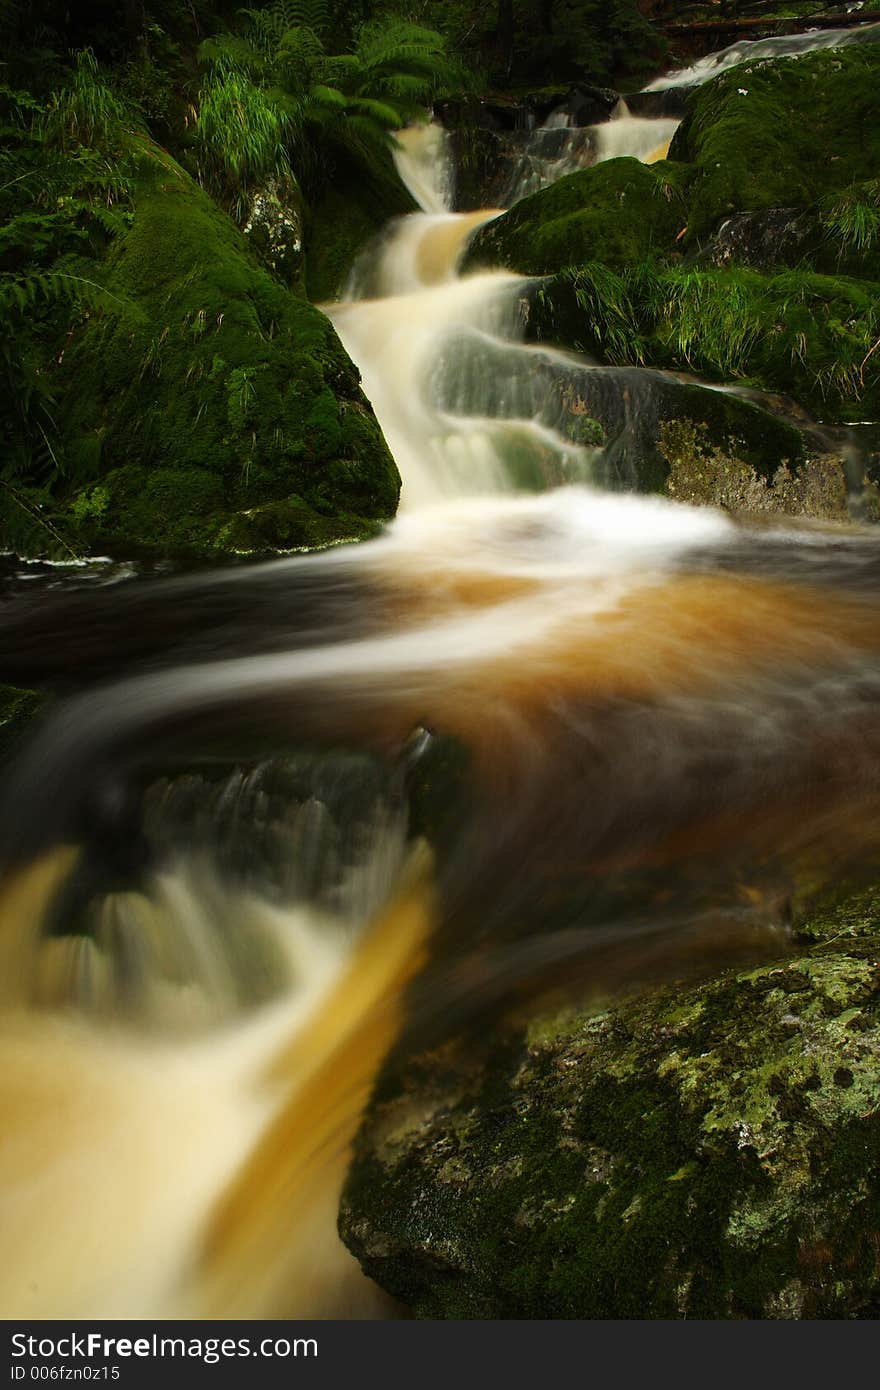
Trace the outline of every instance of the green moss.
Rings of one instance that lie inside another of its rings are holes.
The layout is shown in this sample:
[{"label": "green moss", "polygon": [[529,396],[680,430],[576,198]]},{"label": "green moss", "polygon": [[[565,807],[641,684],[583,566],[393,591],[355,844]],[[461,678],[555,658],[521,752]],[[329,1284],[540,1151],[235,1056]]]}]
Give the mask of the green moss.
[{"label": "green moss", "polygon": [[[133,225],[112,247],[103,270],[108,306],[78,321],[66,343],[55,383],[60,399],[59,424],[81,466],[67,481],[68,526],[76,548],[208,552],[225,547],[232,533],[264,549],[321,543],[366,531],[395,513],[399,477],[358,379],[327,318],[261,267],[238,229],[167,155],[145,144],[138,177]],[[262,508],[259,525],[242,521]]]},{"label": "green moss", "polygon": [[768,208],[807,206],[829,191],[846,188],[851,182],[876,177],[880,169],[880,86],[880,54],[872,44],[793,57],[740,65],[697,90],[690,99],[686,117],[673,142],[669,158],[696,165],[698,172],[689,192],[688,240],[705,236],[728,214]]},{"label": "green moss", "polygon": [[610,160],[567,177],[516,204],[508,213],[483,227],[473,240],[466,263],[469,268],[479,264],[503,265],[527,274],[549,274],[593,259],[615,268],[635,263],[655,249],[668,247],[687,220],[677,187],[653,167],[628,157]]},{"label": "green moss", "polygon": [[[860,936],[826,941],[799,957],[589,1010],[562,1012],[501,1035],[478,1056],[463,1045],[389,1066],[362,1134],[343,1204],[341,1230],[368,1272],[423,1317],[768,1318],[872,1317],[880,1297],[874,1238],[880,1215],[875,1169],[880,1153],[880,980],[876,965],[880,929],[874,893],[857,904],[865,928]],[[397,1123],[395,1144],[377,1142],[392,1114]]]},{"label": "green moss", "polygon": [[535,292],[529,327],[531,336],[599,354],[605,361],[692,371],[721,382],[737,379],[765,390],[789,394],[826,419],[861,419],[880,410],[880,355],[874,349],[880,330],[880,285],[860,279],[793,269],[770,274],[739,267],[687,268],[654,260],[617,272],[591,263],[556,274]]}]

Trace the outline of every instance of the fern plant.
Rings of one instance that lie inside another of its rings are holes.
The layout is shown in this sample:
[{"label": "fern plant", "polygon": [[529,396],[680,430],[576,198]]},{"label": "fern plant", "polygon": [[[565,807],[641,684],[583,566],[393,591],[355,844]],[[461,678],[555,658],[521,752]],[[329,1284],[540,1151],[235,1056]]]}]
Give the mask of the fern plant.
[{"label": "fern plant", "polygon": [[227,193],[291,166],[308,182],[327,166],[334,147],[370,154],[388,149],[395,130],[424,115],[440,89],[464,85],[466,78],[460,64],[447,53],[445,41],[438,33],[393,16],[363,26],[349,53],[329,54],[324,46],[329,14],[324,0],[276,0],[262,10],[245,10],[246,34],[211,38],[200,47],[200,58],[209,70],[200,97],[197,133],[200,144],[200,163],[207,180]]},{"label": "fern plant", "polygon": [[[113,157],[107,148],[116,145],[119,108],[102,97],[71,95],[82,72],[94,73],[93,60],[87,54],[68,85],[45,106],[28,93],[0,85],[0,349],[0,480],[9,499],[11,486],[22,503],[14,509],[24,519],[26,506],[42,514],[27,489],[51,489],[67,468],[52,389],[53,371],[66,332],[83,312],[119,312],[119,302],[103,288],[90,266],[109,240],[125,229],[131,219],[131,182],[124,157]],[[103,143],[100,149],[81,143],[87,134]]]}]

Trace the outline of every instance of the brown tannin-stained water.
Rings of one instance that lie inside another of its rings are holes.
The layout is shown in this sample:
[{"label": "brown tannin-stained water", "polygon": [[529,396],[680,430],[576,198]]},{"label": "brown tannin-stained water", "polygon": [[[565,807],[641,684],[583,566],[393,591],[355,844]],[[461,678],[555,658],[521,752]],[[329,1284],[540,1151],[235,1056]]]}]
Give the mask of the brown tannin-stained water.
[{"label": "brown tannin-stained water", "polygon": [[[873,532],[750,528],[716,512],[592,487],[595,455],[561,433],[554,382],[572,359],[518,340],[522,279],[503,272],[458,273],[467,235],[492,213],[450,214],[443,136],[431,127],[405,135],[399,166],[426,211],[399,222],[353,278],[349,299],[328,310],[362,377],[403,475],[402,515],[381,538],[363,545],[222,572],[10,597],[0,618],[0,678],[59,692],[0,784],[0,1106],[0,1217],[6,1239],[0,1294],[3,1317],[381,1316],[393,1311],[339,1243],[334,1222],[351,1140],[381,1060],[400,1033],[418,1043],[563,983],[581,995],[785,946],[791,905],[810,890],[876,862],[880,804],[880,550]],[[646,158],[669,138],[637,121],[628,128]],[[626,143],[627,116],[607,138]]]}]

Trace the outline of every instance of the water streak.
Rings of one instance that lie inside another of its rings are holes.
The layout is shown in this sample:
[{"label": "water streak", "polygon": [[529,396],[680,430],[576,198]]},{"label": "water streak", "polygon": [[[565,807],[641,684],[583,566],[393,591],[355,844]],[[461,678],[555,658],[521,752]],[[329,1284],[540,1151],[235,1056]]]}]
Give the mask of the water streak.
[{"label": "water streak", "polygon": [[[571,440],[561,393],[589,368],[580,360],[520,341],[528,281],[506,272],[458,273],[466,238],[495,211],[452,215],[446,140],[433,126],[402,133],[396,164],[423,211],[395,224],[354,273],[347,301],[327,311],[356,362],[404,478],[404,512],[378,540],[320,555],[166,580],[84,581],[70,594],[21,581],[0,614],[0,678],[65,693],[4,773],[0,799],[0,1084],[0,1214],[7,1243],[0,1279],[0,1313],[7,1318],[379,1316],[390,1308],[339,1244],[334,1223],[352,1137],[379,1063],[396,1038],[431,1042],[517,997],[564,985],[582,994],[739,950],[784,949],[789,903],[804,889],[876,861],[880,845],[880,554],[870,533],[751,531],[712,511],[584,487],[596,453]],[[622,107],[598,140],[607,157],[663,144],[668,123],[635,121]]]},{"label": "water streak", "polygon": [[811,52],[861,43],[880,42],[880,24],[833,29],[813,29],[802,33],[754,40],[739,40],[723,50],[708,55],[689,67],[664,74],[647,86],[646,91],[655,91],[673,87],[696,86],[708,81],[735,66],[783,57],[798,57]]}]

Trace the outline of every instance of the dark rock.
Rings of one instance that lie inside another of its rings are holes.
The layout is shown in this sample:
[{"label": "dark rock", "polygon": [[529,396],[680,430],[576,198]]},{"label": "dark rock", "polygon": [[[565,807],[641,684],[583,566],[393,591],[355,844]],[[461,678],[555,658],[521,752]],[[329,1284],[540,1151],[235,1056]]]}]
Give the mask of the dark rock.
[{"label": "dark rock", "polygon": [[680,117],[685,113],[689,96],[694,89],[687,87],[672,87],[663,89],[626,93],[626,104],[633,115],[649,118]]},{"label": "dark rock", "polygon": [[797,264],[815,249],[821,237],[819,222],[814,214],[789,208],[779,208],[753,213],[737,213],[722,221],[708,242],[703,245],[696,259],[696,264],[723,267],[732,264],[744,265],[763,270]]}]

